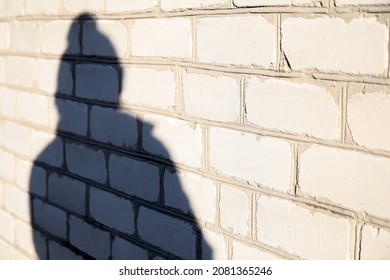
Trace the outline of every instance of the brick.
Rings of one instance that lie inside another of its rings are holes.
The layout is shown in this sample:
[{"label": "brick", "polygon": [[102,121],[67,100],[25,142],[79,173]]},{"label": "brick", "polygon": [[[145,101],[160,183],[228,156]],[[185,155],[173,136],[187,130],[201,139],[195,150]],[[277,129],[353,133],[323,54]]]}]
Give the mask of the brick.
[{"label": "brick", "polygon": [[250,198],[247,194],[242,191],[232,187],[226,185],[222,185],[220,189],[220,199],[219,203],[220,211],[220,221],[221,227],[235,234],[238,234],[244,236],[248,235],[248,233],[250,226]]},{"label": "brick", "polygon": [[40,31],[39,26],[37,22],[26,21],[24,22],[12,22],[9,26],[9,30],[10,30],[9,34],[10,46],[11,50],[25,52],[32,52],[37,53],[39,50],[40,35]]},{"label": "brick", "polygon": [[214,223],[214,219],[216,214],[216,187],[214,182],[195,174],[191,173],[174,172],[166,170],[164,178],[164,193],[165,205],[179,209],[185,213],[189,213],[202,220],[207,222]]},{"label": "brick", "polygon": [[103,1],[101,0],[86,0],[82,1],[74,0],[63,0],[64,7],[68,12],[80,14],[80,13],[91,12],[95,12],[103,10]]},{"label": "brick", "polygon": [[83,258],[78,255],[69,249],[50,239],[48,244],[49,250],[49,259],[54,260],[80,260]]},{"label": "brick", "polygon": [[35,160],[39,162],[43,162],[56,167],[61,167],[64,161],[63,148],[63,143],[62,139],[53,134],[48,133],[41,131],[35,130],[31,130],[30,147],[30,157]]},{"label": "brick", "polygon": [[148,10],[152,9],[156,7],[158,1],[156,0],[131,1],[125,0],[106,0],[106,10],[110,12],[118,12],[133,11]]},{"label": "brick", "polygon": [[28,140],[30,136],[30,129],[10,121],[3,121],[2,133],[4,134],[2,141],[3,145],[15,153],[24,155],[28,155],[29,151],[29,142]]},{"label": "brick", "polygon": [[365,147],[386,150],[390,150],[390,132],[387,128],[390,120],[390,95],[386,94],[383,92],[379,92],[375,93],[366,93],[353,96],[348,99],[347,108],[347,118],[348,126],[352,135],[354,142]]},{"label": "brick", "polygon": [[91,187],[89,193],[89,210],[90,214],[94,219],[103,224],[109,227],[127,234],[132,234],[135,232],[135,228],[134,224],[135,216],[132,203],[128,200],[115,195],[108,192],[100,190],[96,188]]},{"label": "brick", "polygon": [[113,259],[116,260],[148,260],[148,254],[146,250],[131,243],[121,238],[117,237],[115,237],[113,241],[112,247],[112,251]]},{"label": "brick", "polygon": [[18,175],[16,179],[17,185],[19,188],[26,192],[29,192],[43,197],[46,196],[46,171],[42,168],[35,165],[29,161],[18,159],[17,164],[16,171]]},{"label": "brick", "polygon": [[[198,168],[201,166],[202,150],[202,134],[200,126],[196,124],[193,125],[187,122],[167,117],[149,114],[145,114],[143,122],[143,147],[147,152],[164,157],[175,162]],[[175,134],[175,138],[171,136]]]},{"label": "brick", "polygon": [[69,233],[70,243],[76,247],[97,259],[108,259],[110,255],[110,234],[100,229],[95,227],[88,223],[80,219],[70,215],[69,222],[70,229]]},{"label": "brick", "polygon": [[6,242],[0,239],[0,260],[9,260],[11,257],[11,246]]},{"label": "brick", "polygon": [[[185,114],[189,116],[216,121],[231,122],[237,122],[239,118],[240,108],[239,82],[235,79],[227,76],[221,75],[214,77],[208,75],[198,74],[185,74],[183,80],[183,88],[184,98]],[[223,100],[223,106],[214,106],[222,100]]]},{"label": "brick", "polygon": [[16,108],[15,108],[17,92],[11,89],[10,89],[4,87],[0,88],[0,109],[1,115],[12,117],[14,117],[16,113]]},{"label": "brick", "polygon": [[14,240],[15,222],[15,221],[13,217],[2,209],[0,209],[0,229],[1,227],[0,233],[0,237],[7,241],[11,242],[11,244]]},{"label": "brick", "polygon": [[93,20],[89,20],[84,22],[83,29],[83,34],[82,41],[83,46],[82,50],[83,54],[88,55],[102,56],[121,57],[125,55],[127,47],[127,38],[128,38],[126,26],[122,22],[118,21],[108,20],[101,20],[97,21]]},{"label": "brick", "polygon": [[123,91],[121,98],[123,103],[154,107],[161,109],[169,109],[175,106],[175,97],[176,91],[175,76],[172,70],[166,69],[153,69],[134,67],[129,68],[124,68]]},{"label": "brick", "polygon": [[[265,18],[261,16],[223,16],[221,17],[212,17],[199,19],[197,23],[197,55],[200,62],[211,63],[260,66],[268,69],[276,60],[277,39],[276,38],[276,23],[271,23]],[[229,46],[229,51],[225,51],[227,46]]]},{"label": "brick", "polygon": [[390,4],[390,1],[388,0],[335,0],[336,6],[355,5],[383,5]]},{"label": "brick", "polygon": [[75,82],[76,96],[79,97],[89,99],[116,103],[118,100],[119,87],[119,83],[118,74],[114,67],[98,64],[80,64],[76,66],[76,78]]},{"label": "brick", "polygon": [[34,259],[46,259],[46,245],[44,240],[41,234],[33,229],[30,225],[17,220],[15,230],[15,243],[22,249],[26,252]]},{"label": "brick", "polygon": [[5,57],[0,57],[0,83],[5,83],[6,81],[6,77],[5,73],[6,69],[6,61]]},{"label": "brick", "polygon": [[228,251],[224,236],[205,229],[203,229],[202,232],[202,259],[205,260],[227,260],[228,258]]},{"label": "brick", "polygon": [[97,150],[91,147],[76,143],[66,143],[65,148],[66,156],[66,160],[69,171],[73,173],[95,181],[104,184],[106,181],[107,177],[106,162],[104,154],[101,150]]},{"label": "brick", "polygon": [[54,98],[55,105],[55,109],[52,105],[50,108],[50,126],[59,130],[72,133],[79,135],[85,136],[87,134],[88,122],[88,106],[85,104],[64,99],[58,98]]},{"label": "brick", "polygon": [[337,140],[340,134],[339,121],[340,115],[340,110],[331,94],[326,88],[306,83],[299,83],[282,80],[272,79],[263,80],[258,78],[253,77],[248,80],[246,88],[245,101],[248,122],[252,123],[260,127],[267,129],[308,135],[324,139]]},{"label": "brick", "polygon": [[28,122],[40,125],[46,125],[48,122],[48,102],[47,97],[43,96],[44,95],[33,94],[26,92],[19,92],[16,97],[16,109],[17,117]]},{"label": "brick", "polygon": [[228,2],[230,1],[224,0],[171,0],[162,0],[161,2],[161,6],[162,10],[167,11],[175,10],[192,9],[213,8],[224,7],[228,7]]},{"label": "brick", "polygon": [[110,143],[117,146],[122,146],[127,147],[134,148],[137,143],[138,137],[138,130],[136,118],[135,114],[129,113],[123,110],[107,108],[105,108],[98,106],[93,106],[90,112],[90,137],[94,140],[106,143]]},{"label": "brick", "polygon": [[264,250],[263,249],[247,245],[243,243],[233,240],[232,245],[232,259],[235,260],[283,260],[283,258],[279,257]]},{"label": "brick", "polygon": [[144,207],[140,207],[138,219],[138,233],[141,239],[168,252],[176,255],[179,257],[186,259],[196,259],[196,249],[195,245],[196,241],[196,237],[191,225],[183,221]]},{"label": "brick", "polygon": [[56,236],[64,239],[67,238],[67,221],[66,212],[56,207],[44,202],[39,199],[33,199],[33,217],[34,223],[44,230]]},{"label": "brick", "polygon": [[345,150],[334,148],[323,147],[318,145],[314,145],[301,154],[299,162],[300,169],[299,176],[299,187],[302,192],[314,197],[318,200],[330,201],[345,208],[350,208],[377,216],[386,218],[390,218],[390,205],[382,198],[390,195],[390,175],[388,171],[390,168],[390,159],[383,157],[370,155],[354,151]]},{"label": "brick", "polygon": [[290,185],[291,159],[291,146],[285,141],[269,137],[260,137],[253,134],[240,132],[226,129],[212,128],[209,133],[209,151],[210,163],[215,172],[229,176],[264,187],[271,188],[279,191],[288,192]]},{"label": "brick", "polygon": [[56,173],[52,173],[48,179],[48,197],[49,201],[62,207],[66,209],[74,212],[81,215],[84,215],[86,210],[86,186],[84,183],[66,176],[61,175]]},{"label": "brick", "polygon": [[0,37],[3,39],[0,42],[0,50],[7,50],[9,47],[9,28],[7,23],[0,23]]},{"label": "brick", "polygon": [[11,153],[1,150],[0,151],[0,167],[1,165],[0,172],[0,179],[11,181],[13,181],[15,177],[16,173],[15,170],[16,164],[16,160],[15,156]]},{"label": "brick", "polygon": [[26,0],[25,4],[26,9],[26,13],[30,15],[33,14],[41,14],[50,15],[57,14],[59,7],[59,0]]},{"label": "brick", "polygon": [[[160,57],[187,58],[188,60],[192,54],[192,33],[191,20],[186,18],[162,18],[160,19],[144,19],[134,20],[131,29],[131,53],[133,56]],[[148,33],[148,37],[144,35]]]},{"label": "brick", "polygon": [[71,64],[63,61],[59,61],[46,59],[39,59],[38,62],[39,73],[38,82],[38,87],[42,90],[56,95],[60,93],[70,95],[72,94],[73,86],[73,80],[72,73]]},{"label": "brick", "polygon": [[[37,61],[33,58],[21,57],[11,56],[6,57],[6,81],[11,84],[19,86],[30,87],[36,82],[38,73]],[[20,66],[23,65],[23,71],[20,71]]]},{"label": "brick", "polygon": [[375,18],[356,18],[348,22],[340,18],[331,18],[324,17],[315,19],[293,18],[288,18],[282,22],[282,47],[292,69],[297,70],[314,69],[327,72],[343,72],[357,74],[383,75],[387,69],[388,57],[388,30],[385,24],[381,24]]},{"label": "brick", "polygon": [[297,205],[289,201],[261,196],[257,201],[257,210],[256,214],[257,228],[257,237],[258,241],[271,246],[276,247],[305,259],[348,259],[352,258],[350,245],[351,241],[349,237],[351,228],[348,220],[344,218],[336,216],[332,216],[314,211]]},{"label": "brick", "polygon": [[378,228],[370,225],[365,225],[363,228],[362,233],[361,250],[360,255],[361,259],[366,260],[390,260],[390,231],[386,230],[382,228]]},{"label": "brick", "polygon": [[41,50],[43,53],[60,55],[67,54],[78,54],[80,50],[79,41],[79,24],[77,21],[65,20],[54,20],[56,21],[41,22]]},{"label": "brick", "polygon": [[234,0],[233,2],[235,6],[240,7],[262,6],[314,6],[321,5],[321,6],[326,4],[326,0],[321,1],[315,0]]},{"label": "brick", "polygon": [[2,0],[2,2],[0,6],[0,16],[3,17],[10,17],[20,15],[24,14],[23,13],[23,9],[24,5],[23,4],[23,0]]},{"label": "brick", "polygon": [[109,174],[111,187],[127,194],[136,196],[149,201],[157,201],[159,196],[160,180],[159,168],[146,162],[135,160],[131,158],[119,156],[112,154],[109,158]]}]

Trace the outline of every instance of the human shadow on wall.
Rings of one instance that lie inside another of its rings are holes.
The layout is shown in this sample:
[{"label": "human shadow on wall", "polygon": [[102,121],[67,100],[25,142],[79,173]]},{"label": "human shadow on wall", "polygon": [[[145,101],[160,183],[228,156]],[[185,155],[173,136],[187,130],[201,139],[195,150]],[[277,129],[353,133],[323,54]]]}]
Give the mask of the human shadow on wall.
[{"label": "human shadow on wall", "polygon": [[[113,46],[108,38],[97,29],[95,20],[90,14],[82,14],[73,21],[68,34],[68,47],[62,57],[58,74],[57,89],[55,93],[56,116],[53,126],[57,128],[55,138],[36,156],[30,179],[30,209],[36,255],[41,259],[152,259],[156,258],[171,259],[179,258],[190,259],[213,258],[210,247],[202,237],[201,231],[190,214],[191,210],[188,199],[181,188],[179,179],[163,143],[152,136],[153,125],[142,121],[132,113],[120,109],[120,96],[122,88],[123,70]],[[168,187],[176,188],[177,205],[183,205],[188,211],[181,211],[164,205],[164,189]],[[163,158],[148,154],[142,147],[144,139],[162,155],[168,155]],[[41,142],[48,137],[44,132],[33,132],[32,141]],[[164,177],[169,176],[170,186],[164,186]],[[101,58],[100,51],[105,57]]]}]

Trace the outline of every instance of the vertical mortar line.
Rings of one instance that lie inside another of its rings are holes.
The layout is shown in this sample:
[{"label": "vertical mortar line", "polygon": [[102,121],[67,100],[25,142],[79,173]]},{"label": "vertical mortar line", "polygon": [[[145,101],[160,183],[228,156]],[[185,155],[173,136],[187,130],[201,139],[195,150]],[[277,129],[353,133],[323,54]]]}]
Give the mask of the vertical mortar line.
[{"label": "vertical mortar line", "polygon": [[251,223],[250,234],[251,240],[255,241],[256,239],[256,224],[257,226],[256,219],[256,197],[257,197],[256,193],[252,192],[251,193],[251,203],[250,207],[251,211]]},{"label": "vertical mortar line", "polygon": [[243,75],[242,74],[240,78],[240,82],[239,103],[240,101],[239,107],[240,105],[239,114],[239,123],[242,127],[244,124],[246,111],[245,98],[245,91],[246,77]]},{"label": "vertical mortar line", "polygon": [[198,62],[197,61],[197,54],[196,50],[197,42],[197,22],[198,18],[196,17],[191,17],[192,33],[192,57],[191,61],[194,63]]},{"label": "vertical mortar line", "polygon": [[205,172],[210,173],[209,158],[209,130],[208,132],[209,128],[207,127],[203,127],[202,130],[203,140],[202,138],[203,144],[203,167]]},{"label": "vertical mortar line", "polygon": [[281,43],[281,14],[277,14],[277,25],[276,36],[277,42],[276,59],[275,71],[280,71],[281,58],[282,54]]},{"label": "vertical mortar line", "polygon": [[220,202],[221,194],[220,196],[221,189],[221,185],[218,181],[216,184],[216,203],[215,208],[216,206],[215,223],[216,227],[221,228],[220,223]]},{"label": "vertical mortar line", "polygon": [[354,259],[356,260],[360,260],[361,258],[361,252],[362,236],[362,232],[364,224],[360,218],[356,226],[355,241],[355,250]]},{"label": "vertical mortar line", "polygon": [[388,33],[388,64],[387,73],[387,77],[390,77],[390,20],[387,21]]},{"label": "vertical mortar line", "polygon": [[345,143],[346,141],[346,137],[347,123],[346,118],[347,120],[347,101],[348,85],[342,86],[341,101],[341,143]]},{"label": "vertical mortar line", "polygon": [[224,237],[226,238],[227,252],[227,258],[228,260],[232,260],[233,251],[232,246],[232,241],[230,237]]},{"label": "vertical mortar line", "polygon": [[292,155],[291,160],[292,160],[291,164],[291,168],[290,182],[290,188],[289,192],[294,195],[297,195],[298,177],[298,144],[294,142],[293,142],[291,147],[292,153]]},{"label": "vertical mortar line", "polygon": [[176,83],[176,92],[175,103],[176,109],[175,107],[176,112],[180,115],[184,115],[184,98],[182,81],[183,73],[186,70],[182,68],[178,65],[175,69]]}]

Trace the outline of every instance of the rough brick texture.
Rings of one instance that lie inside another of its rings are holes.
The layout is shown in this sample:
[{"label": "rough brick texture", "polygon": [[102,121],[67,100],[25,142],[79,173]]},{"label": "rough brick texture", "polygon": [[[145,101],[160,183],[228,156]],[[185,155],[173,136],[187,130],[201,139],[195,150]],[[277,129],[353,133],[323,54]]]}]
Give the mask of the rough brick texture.
[{"label": "rough brick texture", "polygon": [[390,105],[389,31],[390,0],[12,0],[0,0],[0,259],[140,259],[144,260],[199,259],[235,260],[245,259],[389,259],[390,233]]}]

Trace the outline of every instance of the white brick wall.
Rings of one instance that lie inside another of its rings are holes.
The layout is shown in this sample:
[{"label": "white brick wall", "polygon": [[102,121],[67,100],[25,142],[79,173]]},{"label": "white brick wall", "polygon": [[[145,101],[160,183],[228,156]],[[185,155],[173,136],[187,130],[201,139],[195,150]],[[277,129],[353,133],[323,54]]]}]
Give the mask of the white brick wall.
[{"label": "white brick wall", "polygon": [[225,129],[214,128],[210,130],[209,148],[209,152],[211,167],[218,173],[235,177],[241,180],[280,191],[287,192],[290,186],[291,158],[291,149],[288,143],[281,140],[267,137],[259,137],[253,134],[239,132]]},{"label": "white brick wall", "polygon": [[386,199],[390,194],[389,60],[389,0],[150,0],[140,1],[118,0],[0,0],[0,259],[254,259],[389,259],[390,208]]},{"label": "white brick wall", "polygon": [[245,236],[248,235],[250,227],[249,225],[250,217],[250,196],[246,193],[242,191],[227,185],[222,185],[220,191],[220,222],[222,228],[231,232]]},{"label": "white brick wall", "polygon": [[[357,144],[372,148],[390,150],[390,134],[387,128],[390,120],[390,114],[389,110],[390,106],[390,95],[385,94],[384,92],[377,92],[368,94],[352,96],[348,101],[347,120],[353,139]],[[366,132],[370,130],[370,134]]]},{"label": "white brick wall", "polygon": [[133,195],[151,201],[157,201],[159,196],[160,176],[158,167],[155,166],[142,161],[138,161],[130,158],[118,156],[114,154],[109,156],[109,169],[110,183],[113,188],[128,194]]},{"label": "white brick wall", "polygon": [[[184,18],[173,18],[169,19],[140,19],[132,22],[131,33],[131,54],[135,56],[156,57],[190,58],[192,54],[192,33],[191,20]],[[148,33],[148,37],[144,35]],[[153,47],[158,45],[158,48]]]},{"label": "white brick wall", "polygon": [[[99,21],[98,27],[95,21],[86,21],[83,26],[83,54],[88,55],[115,56],[121,57],[125,54],[127,47],[127,31],[126,27],[122,22],[114,21],[106,21],[102,20],[104,21]],[[102,34],[114,38],[109,41],[104,36],[103,38]]]},{"label": "white brick wall", "polygon": [[[164,157],[179,163],[194,167],[201,167],[202,149],[202,135],[200,126],[196,125],[172,118],[171,118],[148,114],[144,116],[143,123],[143,147],[147,152]],[[187,151],[192,151],[191,153],[187,153]]]},{"label": "white brick wall", "polygon": [[349,237],[350,227],[349,221],[345,218],[325,214],[317,212],[313,212],[309,209],[298,206],[291,202],[283,200],[261,196],[257,201],[257,210],[256,214],[257,226],[257,237],[259,241],[274,247],[279,247],[288,252],[303,258],[320,259],[347,259],[351,258],[350,239]]},{"label": "white brick wall", "polygon": [[123,90],[121,97],[121,101],[127,104],[132,104],[144,106],[149,106],[161,109],[168,109],[175,106],[175,97],[176,91],[175,76],[172,70],[166,69],[159,69],[157,70],[145,68],[133,67],[124,69]]},{"label": "white brick wall", "polygon": [[[212,181],[197,175],[190,173],[173,173],[167,170],[164,177],[164,187],[165,203],[167,206],[176,208],[186,213],[190,213],[202,220],[212,223],[214,222],[216,211],[216,187]],[[187,201],[190,196],[191,201]]]},{"label": "white brick wall", "polygon": [[135,11],[146,10],[154,8],[157,4],[158,0],[149,0],[137,1],[117,0],[106,0],[106,9],[109,11],[116,12]]},{"label": "white brick wall", "polygon": [[[276,62],[276,28],[275,23],[271,23],[265,18],[261,16],[237,16],[233,17],[226,17],[202,18],[197,21],[197,56],[200,62],[209,63],[247,65],[255,65],[269,68],[272,64]],[[222,51],[228,46],[230,47],[228,52]]]},{"label": "white brick wall", "polygon": [[368,225],[364,225],[362,232],[361,257],[362,259],[371,260],[375,259],[382,260],[390,258],[390,231],[372,226]]},{"label": "white brick wall", "polygon": [[300,155],[300,161],[299,186],[302,191],[320,200],[327,199],[337,204],[360,211],[364,211],[373,215],[389,219],[390,210],[390,206],[386,201],[381,198],[390,194],[390,189],[389,185],[390,175],[388,171],[390,167],[390,160],[387,158],[369,155],[353,151],[349,151],[314,145]]},{"label": "white brick wall", "polygon": [[229,1],[225,0],[162,0],[161,3],[161,8],[166,11],[174,10],[187,9],[202,8],[223,7],[227,7]]},{"label": "white brick wall", "polygon": [[247,110],[247,120],[252,123],[261,127],[272,130],[277,130],[301,134],[305,134],[320,138],[337,140],[340,134],[339,123],[340,111],[331,94],[325,88],[305,83],[300,83],[274,79],[264,80],[253,77],[247,81],[245,105]]},{"label": "white brick wall", "polygon": [[[238,121],[240,109],[239,88],[239,82],[233,78],[225,76],[212,77],[207,75],[187,73],[183,78],[183,88],[185,104],[185,115],[217,121],[232,122]],[[216,107],[215,105],[221,100],[223,100],[223,105]]]},{"label": "white brick wall", "polygon": [[[321,71],[332,72],[344,72],[356,74],[360,74],[383,75],[387,69],[388,63],[388,28],[373,18],[355,18],[348,22],[340,18],[324,18],[307,19],[303,18],[291,18],[285,19],[282,23],[282,47],[292,68],[296,70],[317,69]],[[367,34],[362,37],[362,33]]]}]

